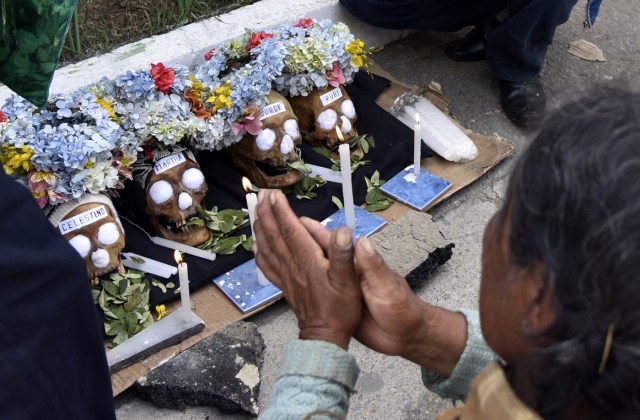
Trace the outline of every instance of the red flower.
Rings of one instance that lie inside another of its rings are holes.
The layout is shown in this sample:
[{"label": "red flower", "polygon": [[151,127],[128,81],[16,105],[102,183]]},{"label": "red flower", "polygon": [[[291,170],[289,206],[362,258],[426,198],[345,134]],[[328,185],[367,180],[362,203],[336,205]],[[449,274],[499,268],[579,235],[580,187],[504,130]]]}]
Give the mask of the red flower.
[{"label": "red flower", "polygon": [[145,155],[147,159],[153,160],[154,158],[154,154],[147,146],[143,146],[143,152]]},{"label": "red flower", "polygon": [[171,87],[175,80],[173,69],[165,67],[163,63],[156,64],[151,64],[152,69],[150,75],[155,81],[155,85],[158,91],[167,94],[170,92]]},{"label": "red flower", "polygon": [[206,53],[205,52],[204,59],[207,61],[211,60],[211,59],[215,53],[215,48],[213,48]]},{"label": "red flower", "polygon": [[258,32],[260,33],[252,33],[249,39],[249,41],[247,47],[247,51],[249,51],[256,47],[260,44],[263,39],[269,38],[273,38],[273,34],[271,34],[263,32]]},{"label": "red flower", "polygon": [[6,122],[8,120],[5,114],[1,111],[0,112],[0,123]]},{"label": "red flower", "polygon": [[294,27],[308,28],[312,26],[314,22],[313,19],[301,19]]}]

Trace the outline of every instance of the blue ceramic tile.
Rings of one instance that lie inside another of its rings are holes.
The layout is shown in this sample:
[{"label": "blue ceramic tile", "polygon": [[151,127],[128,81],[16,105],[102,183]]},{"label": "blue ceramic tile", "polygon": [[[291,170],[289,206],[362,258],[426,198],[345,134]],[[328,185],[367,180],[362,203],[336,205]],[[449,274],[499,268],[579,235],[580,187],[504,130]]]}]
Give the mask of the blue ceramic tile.
[{"label": "blue ceramic tile", "polygon": [[419,176],[415,177],[413,173],[413,165],[410,165],[391,179],[381,186],[381,190],[386,194],[398,201],[404,203],[413,208],[422,211],[451,187],[452,183],[429,172],[421,168]]},{"label": "blue ceramic tile", "polygon": [[282,291],[272,284],[265,286],[260,286],[258,283],[255,259],[251,259],[230,271],[217,277],[213,282],[243,313],[248,312],[282,295]]},{"label": "blue ceramic tile", "polygon": [[[361,236],[369,236],[383,227],[387,224],[387,221],[357,206],[355,208],[355,219],[354,240]],[[346,226],[345,213],[344,207],[321,222],[326,228],[333,231],[334,230],[341,226]]]}]

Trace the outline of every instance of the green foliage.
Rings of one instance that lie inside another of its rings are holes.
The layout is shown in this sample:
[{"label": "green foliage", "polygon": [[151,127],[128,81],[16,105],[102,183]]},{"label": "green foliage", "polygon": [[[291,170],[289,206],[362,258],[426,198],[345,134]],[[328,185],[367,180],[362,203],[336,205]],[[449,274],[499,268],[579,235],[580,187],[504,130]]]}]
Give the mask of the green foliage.
[{"label": "green foliage", "polygon": [[367,187],[367,196],[366,194],[364,209],[373,212],[384,210],[390,207],[393,203],[387,196],[383,194],[380,188],[385,182],[380,180],[380,176],[378,171],[375,171],[371,178],[364,177]]},{"label": "green foliage", "polygon": [[[351,150],[356,149],[359,145],[362,149],[365,156],[368,153],[371,147],[375,147],[375,142],[374,137],[366,134],[354,136],[344,140],[349,145]],[[324,145],[319,147],[314,147],[313,150],[330,160],[332,164],[331,169],[335,171],[340,171],[340,160],[333,157],[337,152],[337,147],[334,149],[330,149]],[[358,167],[367,165],[371,163],[371,161],[365,159],[356,154],[351,153],[351,173],[354,173],[358,168]]]},{"label": "green foliage", "polygon": [[[154,322],[149,306],[150,285],[149,280],[145,278],[143,273],[135,270],[128,270],[121,274],[116,272],[101,278],[98,285],[93,286],[92,293],[95,304],[99,305],[105,316],[105,332],[108,338],[108,347],[114,347],[141,331]],[[152,278],[151,282],[166,292],[166,288],[174,287],[173,283],[164,284]]]},{"label": "green foliage", "polygon": [[228,209],[220,211],[215,207],[209,211],[202,208],[197,208],[199,216],[194,217],[187,221],[187,226],[205,226],[209,229],[210,235],[209,240],[199,246],[199,248],[207,250],[217,254],[225,255],[234,253],[237,247],[241,245],[246,249],[247,235],[231,236],[235,232],[249,225],[248,213],[243,210]]},{"label": "green foliage", "polygon": [[283,189],[283,192],[288,193],[293,192],[297,199],[312,199],[318,196],[315,190],[326,184],[326,181],[319,175],[312,178],[307,176],[297,183],[292,186]]}]

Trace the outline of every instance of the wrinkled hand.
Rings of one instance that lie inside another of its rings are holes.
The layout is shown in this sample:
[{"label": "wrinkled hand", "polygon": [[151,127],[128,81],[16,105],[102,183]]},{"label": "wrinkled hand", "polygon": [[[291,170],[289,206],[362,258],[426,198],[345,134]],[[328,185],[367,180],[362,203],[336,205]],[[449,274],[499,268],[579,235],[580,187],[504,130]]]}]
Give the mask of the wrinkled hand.
[{"label": "wrinkled hand", "polygon": [[370,241],[363,237],[358,239],[355,249],[356,270],[360,281],[365,304],[362,320],[356,332],[355,337],[366,346],[376,351],[391,355],[404,355],[420,330],[423,323],[422,301],[410,290],[405,279],[390,268],[376,251]]},{"label": "wrinkled hand", "polygon": [[410,289],[404,278],[392,270],[384,261],[381,255],[377,253],[368,239],[363,237],[358,240],[355,247],[355,257],[356,271],[360,281],[365,305],[361,321],[354,335],[356,339],[368,347],[382,353],[401,356],[446,377],[450,375],[464,350],[466,341],[466,320],[461,314],[428,304],[416,296]]},{"label": "wrinkled hand", "polygon": [[254,248],[257,264],[269,280],[282,290],[289,304],[297,315],[301,338],[328,341],[347,349],[349,341],[360,321],[362,314],[362,296],[353,261],[353,247],[351,230],[342,227],[332,234],[317,222],[306,218],[298,219],[291,209],[284,194],[277,190],[261,190],[256,213]]}]

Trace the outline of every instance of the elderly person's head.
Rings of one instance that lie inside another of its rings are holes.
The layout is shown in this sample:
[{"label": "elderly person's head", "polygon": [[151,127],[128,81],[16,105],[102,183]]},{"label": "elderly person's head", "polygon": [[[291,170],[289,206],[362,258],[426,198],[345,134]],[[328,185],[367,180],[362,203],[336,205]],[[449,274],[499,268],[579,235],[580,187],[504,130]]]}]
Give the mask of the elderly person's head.
[{"label": "elderly person's head", "polygon": [[490,223],[485,234],[480,309],[483,332],[489,345],[517,371],[527,371],[536,391],[538,411],[546,418],[565,416],[566,407],[591,407],[600,416],[608,418],[630,418],[640,411],[640,95],[622,90],[607,89],[567,104],[551,115],[540,132],[518,161],[510,180],[505,204]]}]

